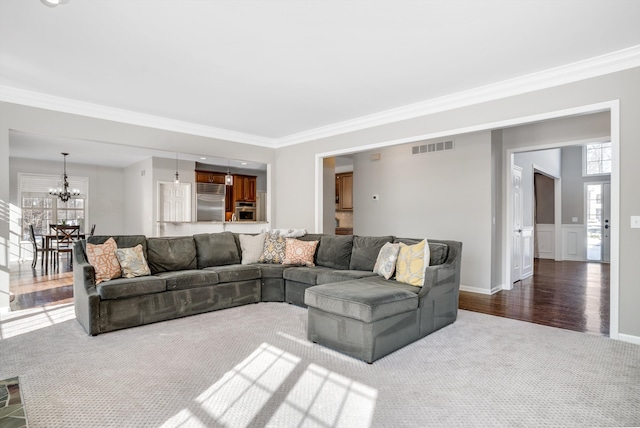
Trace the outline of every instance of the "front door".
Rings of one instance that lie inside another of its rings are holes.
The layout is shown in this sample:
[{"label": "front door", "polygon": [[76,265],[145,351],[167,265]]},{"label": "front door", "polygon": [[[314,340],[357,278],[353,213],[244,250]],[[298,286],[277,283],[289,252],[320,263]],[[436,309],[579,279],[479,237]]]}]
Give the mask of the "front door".
[{"label": "front door", "polygon": [[610,183],[606,183],[590,183],[586,185],[586,232],[587,260],[592,261],[610,262],[610,232],[612,227],[610,213]]}]

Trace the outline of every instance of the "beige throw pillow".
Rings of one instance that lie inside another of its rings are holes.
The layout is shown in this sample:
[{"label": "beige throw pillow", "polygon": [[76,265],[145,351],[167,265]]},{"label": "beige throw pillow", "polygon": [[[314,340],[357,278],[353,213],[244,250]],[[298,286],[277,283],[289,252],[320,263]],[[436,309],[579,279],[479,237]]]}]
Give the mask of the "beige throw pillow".
[{"label": "beige throw pillow", "polygon": [[384,277],[386,279],[390,279],[393,275],[396,268],[396,264],[400,247],[400,243],[388,243],[390,242],[384,244],[379,253],[374,266],[373,272]]},{"label": "beige throw pillow", "polygon": [[122,270],[122,276],[126,278],[130,278],[142,276],[147,276],[151,274],[150,269],[145,259],[141,243],[136,246],[137,247],[129,248],[116,249],[116,255],[121,266]]},{"label": "beige throw pillow", "polygon": [[429,266],[430,258],[430,253],[429,246],[426,239],[416,244],[409,246],[400,242],[400,248],[396,265],[396,281],[405,283],[416,286],[423,286],[424,282],[424,269]]},{"label": "beige throw pillow", "polygon": [[257,235],[250,235],[240,234],[239,238],[242,254],[241,264],[247,264],[258,263],[259,260],[264,250],[264,245],[266,237],[266,233],[262,233]]}]

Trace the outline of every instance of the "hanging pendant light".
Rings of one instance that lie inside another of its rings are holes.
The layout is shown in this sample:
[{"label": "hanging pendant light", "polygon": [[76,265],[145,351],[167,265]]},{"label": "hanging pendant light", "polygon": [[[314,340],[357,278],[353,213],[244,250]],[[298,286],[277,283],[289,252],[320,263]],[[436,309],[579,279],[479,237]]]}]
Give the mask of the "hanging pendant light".
[{"label": "hanging pendant light", "polygon": [[176,185],[180,183],[179,177],[178,166],[178,153],[176,153],[176,169],[174,182]]},{"label": "hanging pendant light", "polygon": [[62,186],[55,189],[49,189],[49,194],[55,196],[59,197],[60,200],[65,203],[73,197],[76,197],[80,195],[79,190],[75,189],[69,191],[69,187],[68,178],[66,171],[66,157],[70,154],[62,152],[64,162],[62,180]]},{"label": "hanging pendant light", "polygon": [[233,184],[233,177],[230,173],[230,161],[228,161],[228,168],[227,173],[225,176],[225,185],[230,186],[234,185]]}]

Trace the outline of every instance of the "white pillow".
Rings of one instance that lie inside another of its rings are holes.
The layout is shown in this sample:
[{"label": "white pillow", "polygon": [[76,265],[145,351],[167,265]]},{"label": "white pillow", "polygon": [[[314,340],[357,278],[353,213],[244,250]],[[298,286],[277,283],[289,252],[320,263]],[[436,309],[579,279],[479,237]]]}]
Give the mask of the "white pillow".
[{"label": "white pillow", "polygon": [[392,278],[396,268],[396,263],[400,248],[400,243],[385,243],[379,252],[373,271],[375,273],[382,276],[386,279]]},{"label": "white pillow", "polygon": [[304,236],[307,233],[306,229],[272,229],[270,234],[286,238],[296,238]]},{"label": "white pillow", "polygon": [[263,252],[265,240],[267,233],[262,233],[257,235],[248,235],[240,234],[239,239],[242,253],[242,257],[241,264],[249,264],[258,263],[258,261]]}]

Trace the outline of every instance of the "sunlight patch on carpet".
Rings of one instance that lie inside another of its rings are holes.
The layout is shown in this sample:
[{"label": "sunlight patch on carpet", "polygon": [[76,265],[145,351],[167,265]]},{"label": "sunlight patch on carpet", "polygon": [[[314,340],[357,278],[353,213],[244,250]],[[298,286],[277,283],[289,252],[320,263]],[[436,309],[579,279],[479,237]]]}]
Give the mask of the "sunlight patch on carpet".
[{"label": "sunlight patch on carpet", "polygon": [[377,390],[315,364],[310,364],[271,420],[268,426],[307,426],[356,428],[371,426],[374,411],[377,397]]},{"label": "sunlight patch on carpet", "polygon": [[44,328],[70,320],[75,319],[75,312],[73,304],[64,304],[66,305],[52,306],[13,312],[7,314],[3,314],[0,324],[0,339],[6,339]]}]

